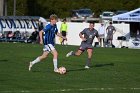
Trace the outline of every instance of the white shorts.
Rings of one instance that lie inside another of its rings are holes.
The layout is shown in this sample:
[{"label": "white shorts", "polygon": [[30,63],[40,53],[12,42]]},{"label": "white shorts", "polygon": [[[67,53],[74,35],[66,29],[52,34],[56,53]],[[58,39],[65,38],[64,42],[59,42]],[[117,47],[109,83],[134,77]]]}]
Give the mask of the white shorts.
[{"label": "white shorts", "polygon": [[47,44],[49,45],[44,45],[43,51],[46,52],[50,52],[56,49],[54,47],[52,44]]}]

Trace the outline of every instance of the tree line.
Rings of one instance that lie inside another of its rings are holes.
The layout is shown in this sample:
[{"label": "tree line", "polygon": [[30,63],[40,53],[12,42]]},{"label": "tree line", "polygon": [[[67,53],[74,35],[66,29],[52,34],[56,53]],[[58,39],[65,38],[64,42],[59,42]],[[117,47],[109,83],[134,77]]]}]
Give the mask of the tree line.
[{"label": "tree line", "polygon": [[[104,11],[112,11],[114,12],[118,10],[127,10],[129,11],[140,7],[140,0],[16,0],[16,15],[19,16],[41,16],[47,18],[48,18],[50,14],[56,14],[61,18],[70,17],[72,9],[73,10],[74,10],[82,8],[89,8],[94,12],[95,16],[95,17],[99,17],[100,13]],[[7,0],[8,3],[7,8],[8,16],[12,16],[13,14],[13,6],[14,8],[13,1],[15,0]]]}]

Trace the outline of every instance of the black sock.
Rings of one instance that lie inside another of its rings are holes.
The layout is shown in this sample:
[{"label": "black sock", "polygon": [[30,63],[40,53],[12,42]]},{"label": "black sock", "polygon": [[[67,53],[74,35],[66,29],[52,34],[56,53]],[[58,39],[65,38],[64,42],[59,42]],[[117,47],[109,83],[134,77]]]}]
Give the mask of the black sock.
[{"label": "black sock", "polygon": [[71,52],[73,53],[71,55],[75,56],[75,52]]}]

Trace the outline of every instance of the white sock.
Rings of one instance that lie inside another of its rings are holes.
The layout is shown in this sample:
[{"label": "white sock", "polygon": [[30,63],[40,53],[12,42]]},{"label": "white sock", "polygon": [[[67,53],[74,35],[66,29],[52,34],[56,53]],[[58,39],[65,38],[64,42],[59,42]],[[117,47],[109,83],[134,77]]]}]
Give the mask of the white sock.
[{"label": "white sock", "polygon": [[57,59],[53,59],[54,69],[58,69],[57,66]]},{"label": "white sock", "polygon": [[32,61],[33,66],[34,64],[40,62],[40,60],[38,56],[34,61]]},{"label": "white sock", "polygon": [[66,40],[66,45],[68,45],[68,42]]}]

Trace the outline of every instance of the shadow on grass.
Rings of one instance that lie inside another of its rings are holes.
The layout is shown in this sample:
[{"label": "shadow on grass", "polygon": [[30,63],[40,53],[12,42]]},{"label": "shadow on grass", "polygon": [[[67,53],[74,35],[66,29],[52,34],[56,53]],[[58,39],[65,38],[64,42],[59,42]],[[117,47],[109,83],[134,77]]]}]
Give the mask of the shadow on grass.
[{"label": "shadow on grass", "polygon": [[[97,64],[89,67],[92,68],[99,67],[110,66],[114,66],[114,63],[110,63],[106,64]],[[75,69],[71,69],[67,70],[67,72],[76,71],[83,71],[88,69],[82,68],[77,68]]]},{"label": "shadow on grass", "polygon": [[30,72],[43,72],[40,70],[33,70]]},{"label": "shadow on grass", "polygon": [[110,66],[114,66],[114,63],[109,63],[107,64],[97,64],[93,66],[90,67],[99,67]]},{"label": "shadow on grass", "polygon": [[[114,66],[114,63],[110,63],[106,64],[96,64],[92,66],[90,66],[90,70],[92,68],[99,67],[112,66]],[[77,71],[81,71],[88,70],[86,69],[82,66],[82,68],[69,69],[68,68],[67,72]],[[40,70],[32,70],[32,72],[43,72]],[[45,70],[45,72],[46,72],[46,71]],[[50,72],[51,72],[51,71],[50,70]]]},{"label": "shadow on grass", "polygon": [[0,62],[7,62],[9,60],[5,59],[1,59],[3,60],[0,60]]},{"label": "shadow on grass", "polygon": [[79,68],[75,69],[71,69],[67,70],[67,72],[76,71],[83,71],[87,69],[84,68]]}]

